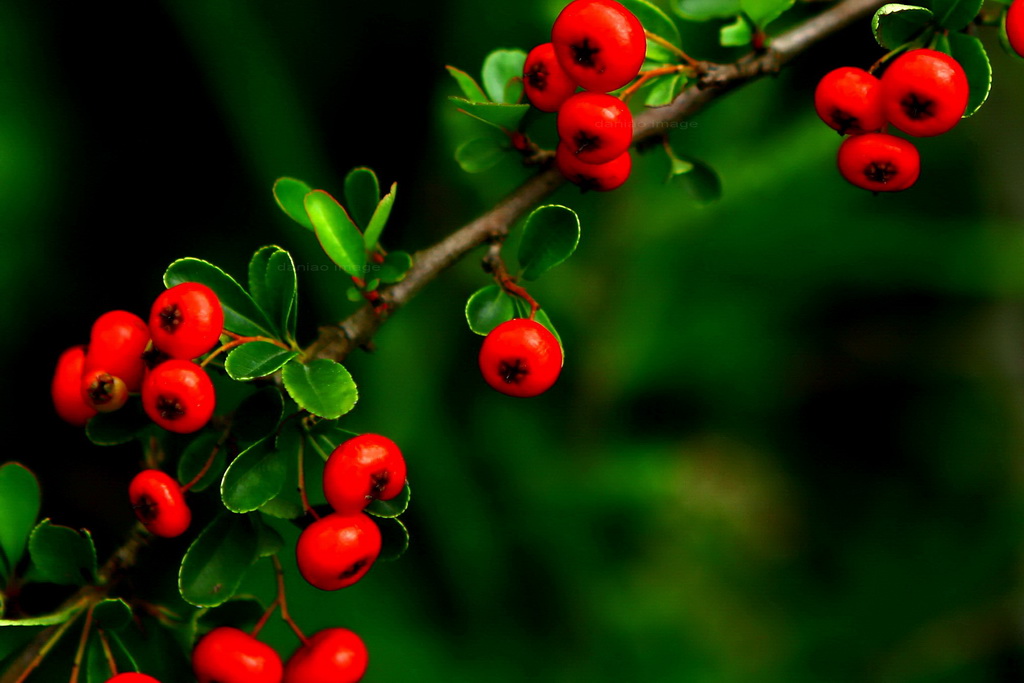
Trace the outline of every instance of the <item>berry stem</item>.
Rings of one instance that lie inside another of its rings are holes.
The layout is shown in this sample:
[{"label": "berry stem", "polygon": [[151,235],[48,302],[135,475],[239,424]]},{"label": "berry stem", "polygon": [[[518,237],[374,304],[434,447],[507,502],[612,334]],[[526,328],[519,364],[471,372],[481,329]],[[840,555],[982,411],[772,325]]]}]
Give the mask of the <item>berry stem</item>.
[{"label": "berry stem", "polygon": [[311,515],[319,521],[320,517],[313,508],[310,503],[307,494],[305,482],[304,467],[304,446],[307,439],[300,439],[297,457],[298,475],[298,488],[303,508],[305,512]]},{"label": "berry stem", "polygon": [[496,282],[503,290],[512,295],[520,298],[529,304],[530,308],[529,320],[533,320],[541,306],[525,289],[516,283],[514,278],[508,271],[501,256],[502,241],[495,241],[490,247],[483,260],[484,270],[493,274]]},{"label": "berry stem", "polygon": [[688,67],[681,65],[669,65],[641,72],[638,79],[628,87],[622,91],[619,97],[624,102],[628,102],[632,95],[650,80],[659,76],[680,73],[687,71]]},{"label": "berry stem", "polygon": [[245,343],[257,341],[261,341],[273,344],[287,351],[293,350],[290,347],[279,340],[262,336],[252,336],[248,337],[239,335],[225,330],[225,333],[233,339],[222,345],[216,349],[200,363],[200,367],[204,367],[220,354]]},{"label": "berry stem", "polygon": [[104,654],[106,660],[112,677],[117,676],[118,670],[115,657],[114,657],[106,632],[100,627],[97,631]]},{"label": "berry stem", "polygon": [[185,493],[194,486],[206,475],[227,438],[230,430],[225,430],[212,449],[209,456],[201,470],[187,483],[181,487],[181,493]]},{"label": "berry stem", "polygon": [[676,46],[666,39],[646,29],[645,34],[647,39],[667,49],[672,52],[685,62],[687,66],[697,71],[700,71],[701,63],[691,57],[680,48]]},{"label": "berry stem", "polygon": [[77,683],[82,661],[89,635],[91,631],[95,602],[90,602],[86,614],[85,620],[74,659],[69,683]]},{"label": "berry stem", "polygon": [[277,555],[273,555],[272,560],[275,570],[278,594],[276,602],[280,604],[281,617],[291,628],[303,645],[308,645],[308,639],[290,615],[287,604],[283,569]]}]

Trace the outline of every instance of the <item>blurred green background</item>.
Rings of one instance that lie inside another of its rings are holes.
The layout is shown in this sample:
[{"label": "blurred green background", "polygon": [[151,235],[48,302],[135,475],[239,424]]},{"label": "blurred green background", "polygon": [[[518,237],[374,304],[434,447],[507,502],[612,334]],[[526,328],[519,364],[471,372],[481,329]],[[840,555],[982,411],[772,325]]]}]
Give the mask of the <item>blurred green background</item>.
[{"label": "blurred green background", "polygon": [[[845,184],[834,168],[838,137],[815,117],[810,97],[817,79],[836,65],[867,66],[881,55],[864,21],[809,53],[790,69],[723,99],[675,135],[675,147],[714,165],[723,179],[724,199],[701,208],[679,186],[662,184],[668,161],[654,151],[636,159],[630,183],[607,196],[563,188],[553,199],[579,211],[584,230],[577,256],[531,288],[561,332],[568,354],[561,382],[536,400],[515,400],[487,389],[475,364],[480,340],[464,325],[463,302],[488,280],[472,257],[442,277],[382,329],[374,352],[347,361],[362,394],[346,425],[391,436],[405,451],[414,496],[407,520],[413,544],[402,561],[378,565],[357,587],[325,595],[289,573],[291,607],[306,630],[341,624],[362,633],[372,653],[368,682],[658,681],[694,683],[1024,681],[1022,566],[1024,495],[1024,191],[1024,62],[1007,57],[986,33],[996,75],[991,100],[976,116],[942,138],[919,141],[924,172],[915,189],[878,198]],[[326,262],[314,240],[277,210],[269,190],[276,176],[291,175],[338,193],[346,170],[364,164],[401,186],[385,246],[412,250],[427,246],[492,205],[528,174],[512,159],[479,176],[467,176],[451,158],[457,143],[487,130],[453,111],[445,63],[476,72],[489,49],[544,43],[560,0],[331,3],[315,0],[140,3],[130,8],[50,1],[0,4],[0,163],[3,401],[6,453],[41,474],[45,513],[58,523],[92,528],[104,556],[132,523],[124,492],[141,456],[135,447],[98,449],[52,415],[47,386],[60,350],[86,340],[90,322],[107,309],[147,312],[167,263],[180,256],[201,256],[238,275],[257,246],[275,242],[292,251],[300,268]],[[351,310],[339,273],[300,272],[300,331],[305,339]],[[707,57],[716,28],[698,24],[683,31],[698,57]],[[287,655],[296,641],[276,619],[265,633]],[[550,137],[554,118],[536,123]]]}]

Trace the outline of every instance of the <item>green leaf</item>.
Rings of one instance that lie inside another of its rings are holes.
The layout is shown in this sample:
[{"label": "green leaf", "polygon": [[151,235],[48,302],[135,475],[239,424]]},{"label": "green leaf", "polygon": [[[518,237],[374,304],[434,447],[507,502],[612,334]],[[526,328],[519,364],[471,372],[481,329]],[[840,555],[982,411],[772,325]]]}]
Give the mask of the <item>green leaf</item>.
[{"label": "green leaf", "polygon": [[983,0],[932,0],[931,6],[939,25],[952,32],[959,32],[971,23],[981,10]]},{"label": "green leaf", "polygon": [[667,182],[676,176],[691,172],[695,168],[693,163],[691,161],[673,156],[669,158],[670,162],[670,167],[669,174],[665,182]]},{"label": "green leaf", "polygon": [[268,386],[262,388],[244,400],[237,410],[234,420],[233,433],[239,441],[249,445],[267,438],[276,432],[284,410],[282,394],[277,386]]},{"label": "green leaf", "polygon": [[288,177],[281,177],[274,183],[273,190],[275,200],[284,213],[301,225],[311,230],[313,226],[306,213],[303,203],[303,198],[313,189],[302,181]]},{"label": "green leaf", "polygon": [[354,406],[358,398],[357,388],[350,374],[341,364],[329,359],[316,359],[305,365],[293,360],[284,366],[282,373],[285,388],[298,405],[309,412],[328,419],[334,419],[350,411]]},{"label": "green leaf", "polygon": [[197,492],[202,491],[221,478],[224,470],[226,458],[223,448],[218,448],[217,444],[221,438],[221,434],[214,432],[205,432],[192,439],[179,459],[177,469],[177,478],[180,484],[184,485],[193,480],[202,470],[213,454],[213,460],[208,470],[198,482],[192,486],[191,490]]},{"label": "green leaf", "polygon": [[382,540],[381,550],[376,561],[384,562],[396,560],[404,554],[409,544],[409,535],[405,526],[399,519],[390,517],[378,517],[373,519],[380,529]]},{"label": "green leaf", "polygon": [[43,615],[14,619],[0,619],[0,627],[27,627],[46,626],[64,623],[81,612],[81,606],[74,606],[74,607]]},{"label": "green leaf", "polygon": [[498,325],[514,317],[515,311],[512,299],[499,285],[490,285],[479,290],[470,296],[467,302],[465,312],[468,325],[474,333],[485,336]]},{"label": "green leaf", "polygon": [[115,632],[108,632],[107,634],[111,644],[111,648],[118,662],[126,662],[128,666],[121,665],[121,671],[127,670],[135,672],[139,672],[139,667],[131,651],[127,648],[120,636]]},{"label": "green leaf", "polygon": [[287,520],[296,519],[303,515],[303,511],[300,503],[289,499],[283,496],[278,496],[268,502],[259,508],[260,511],[273,517]]},{"label": "green leaf", "polygon": [[[640,21],[644,29],[666,40],[677,47],[681,47],[681,37],[678,29],[674,22],[659,8],[646,0],[620,0],[620,3],[633,13]],[[647,40],[646,58],[659,62],[674,62],[677,56],[674,52],[655,42]]]},{"label": "green leaf", "polygon": [[286,458],[295,455],[286,449],[278,449],[271,439],[265,439],[246,449],[233,460],[226,471],[221,483],[221,496],[226,509],[236,513],[250,512],[257,509],[278,495],[282,489],[287,468]]},{"label": "green leaf", "polygon": [[86,650],[86,654],[84,663],[85,679],[86,683],[105,683],[111,679],[112,673],[106,658],[98,632],[93,632],[89,637]]},{"label": "green leaf", "polygon": [[720,27],[720,44],[725,47],[740,47],[749,45],[753,37],[753,28],[747,19],[742,15],[738,15],[733,23]]},{"label": "green leaf", "polygon": [[306,195],[305,202],[306,209],[322,248],[332,261],[350,275],[362,276],[366,261],[366,253],[362,235],[345,210],[330,194],[321,190],[316,190]]},{"label": "green leaf", "polygon": [[254,515],[252,518],[258,533],[258,537],[257,552],[260,557],[268,557],[277,554],[284,546],[285,542],[281,534],[267,523],[261,515]]},{"label": "green leaf", "polygon": [[323,420],[314,426],[310,431],[310,436],[315,440],[318,447],[324,454],[323,459],[326,460],[330,453],[343,443],[358,436],[358,433],[340,427],[337,420]]},{"label": "green leaf", "polygon": [[463,170],[468,173],[479,173],[490,169],[500,162],[507,150],[502,140],[495,137],[484,137],[471,139],[461,144],[454,153],[454,158]]},{"label": "green leaf", "polygon": [[375,275],[382,283],[395,283],[403,280],[413,264],[412,256],[403,250],[389,252],[382,263],[373,265]]},{"label": "green leaf", "polygon": [[527,55],[524,51],[516,49],[497,49],[488,54],[484,61],[482,72],[483,85],[486,93],[493,102],[512,104],[516,101],[506,99],[507,89],[512,79],[522,78],[525,60]]},{"label": "green leaf", "polygon": [[10,577],[23,556],[40,509],[41,495],[39,484],[34,474],[20,463],[9,462],[0,467],[0,566],[4,577]]},{"label": "green leaf", "polygon": [[257,535],[248,516],[222,513],[209,524],[193,542],[183,558],[179,573],[179,591],[183,599],[190,604],[201,607],[213,607],[224,603],[235,594],[247,570],[257,559]]},{"label": "green leaf", "polygon": [[51,524],[50,519],[44,519],[32,530],[29,540],[29,550],[36,575],[41,581],[63,585],[84,585],[95,581],[97,566],[96,553],[91,536],[87,530],[76,531],[68,527]]},{"label": "green leaf", "polygon": [[346,290],[346,298],[351,302],[359,302],[364,297],[358,287],[353,286],[349,286]]},{"label": "green leaf", "polygon": [[513,104],[472,102],[463,98],[449,97],[449,99],[457,104],[461,112],[506,132],[515,130],[524,116],[530,109],[530,104]]},{"label": "green leaf", "polygon": [[572,209],[558,205],[547,205],[536,208],[528,217],[519,248],[518,257],[525,279],[534,280],[547,271],[569,258],[575,250],[580,237],[580,226],[578,217]]},{"label": "green leaf", "polygon": [[649,91],[645,100],[645,105],[649,107],[658,107],[667,105],[671,103],[679,93],[686,80],[683,76],[677,74],[654,79],[653,87]]},{"label": "green leaf", "polygon": [[560,335],[543,308],[537,310],[534,320],[549,330],[558,341],[563,350],[563,357],[564,355],[564,347]]},{"label": "green leaf", "polygon": [[740,0],[740,5],[742,10],[755,25],[764,28],[787,10],[793,6],[795,0]]},{"label": "green leaf", "polygon": [[707,204],[715,201],[721,197],[722,191],[721,181],[715,170],[705,163],[692,158],[684,160],[693,164],[693,169],[686,173],[674,177],[679,179],[690,194],[699,204]]},{"label": "green leaf", "polygon": [[94,608],[93,615],[94,619],[99,627],[106,629],[120,629],[132,622],[132,610],[126,602],[119,598],[107,598],[97,603]]},{"label": "green leaf", "polygon": [[917,37],[934,18],[932,11],[924,7],[900,4],[886,4],[877,10],[872,19],[872,30],[876,40],[880,46],[888,50],[893,50]]},{"label": "green leaf", "polygon": [[390,213],[394,202],[397,190],[397,183],[392,183],[388,194],[383,197],[377,205],[369,222],[365,236],[365,247],[367,251],[373,251],[376,246],[390,216]]},{"label": "green leaf", "polygon": [[372,169],[365,167],[358,167],[351,170],[346,176],[344,183],[344,193],[345,201],[352,219],[359,227],[366,228],[375,209],[380,199],[380,189],[377,177]]},{"label": "green leaf", "polygon": [[975,36],[952,32],[948,35],[952,57],[963,67],[966,74],[969,86],[969,95],[968,102],[964,117],[968,117],[974,114],[985,102],[990,92],[992,80],[992,70],[987,53],[981,41]]},{"label": "green leaf", "polygon": [[136,397],[130,397],[128,401],[121,409],[108,413],[98,413],[87,422],[85,432],[88,439],[96,445],[109,446],[127,443],[136,438],[140,431],[150,426],[152,422],[142,409],[141,400]]},{"label": "green leaf", "polygon": [[248,274],[249,291],[253,299],[274,325],[280,336],[294,337],[296,290],[297,286],[294,263],[289,253],[277,246],[272,245],[262,247],[254,253],[249,265]]},{"label": "green leaf", "polygon": [[239,381],[245,381],[267,376],[274,373],[292,359],[300,354],[296,351],[290,351],[268,342],[258,341],[244,343],[230,352],[225,360],[225,369],[230,377]]},{"label": "green leaf", "polygon": [[265,608],[256,597],[245,595],[238,595],[215,608],[198,610],[194,614],[194,620],[198,631],[207,632],[221,626],[229,626],[247,631],[251,630],[263,615]]},{"label": "green leaf", "polygon": [[479,85],[468,73],[451,66],[445,67],[458,84],[466,99],[472,102],[487,102],[488,98]]},{"label": "green leaf", "polygon": [[364,511],[369,514],[377,517],[386,518],[390,518],[397,517],[406,511],[409,504],[411,493],[408,481],[402,490],[396,497],[386,501],[375,499],[368,504]]},{"label": "green leaf", "polygon": [[274,328],[249,294],[245,292],[238,282],[215,265],[197,258],[183,258],[172,263],[165,272],[163,278],[165,286],[169,288],[184,282],[198,282],[211,288],[218,297],[224,312],[224,328],[242,336],[275,336]]},{"label": "green leaf", "polygon": [[714,19],[727,19],[739,14],[742,10],[740,0],[673,0],[672,7],[677,14],[685,19],[696,21],[706,21]]}]

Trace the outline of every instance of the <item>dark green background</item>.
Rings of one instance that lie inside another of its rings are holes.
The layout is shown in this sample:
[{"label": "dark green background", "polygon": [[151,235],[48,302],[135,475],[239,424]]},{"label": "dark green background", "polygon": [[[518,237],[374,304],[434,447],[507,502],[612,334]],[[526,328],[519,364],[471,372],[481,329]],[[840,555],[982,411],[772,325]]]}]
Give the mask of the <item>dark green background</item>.
[{"label": "dark green background", "polygon": [[[466,329],[464,298],[488,281],[472,257],[442,277],[380,331],[376,353],[348,360],[362,395],[346,426],[391,435],[406,453],[414,496],[407,518],[413,545],[401,562],[377,566],[357,587],[321,594],[290,573],[290,601],[304,629],[343,624],[362,633],[371,650],[369,681],[683,681],[687,683],[1008,681],[1022,679],[1022,438],[1024,434],[1024,157],[1024,63],[1003,55],[991,33],[983,34],[995,62],[995,92],[981,112],[944,137],[919,141],[924,171],[915,189],[878,198],[845,184],[833,166],[839,138],[816,118],[810,100],[817,78],[838,65],[867,66],[880,56],[865,21],[808,54],[792,68],[722,100],[675,135],[676,148],[706,160],[722,174],[724,200],[701,209],[678,186],[661,184],[668,164],[659,152],[637,157],[631,182],[612,195],[582,195],[568,186],[552,199],[579,210],[584,228],[577,256],[531,288],[562,333],[568,356],[559,384],[540,398],[517,401],[489,390],[475,366],[480,339]],[[562,2],[144,2],[127,12],[92,3],[0,4],[0,265],[5,453],[40,472],[45,512],[58,523],[92,528],[105,555],[132,523],[124,492],[141,456],[135,447],[99,449],[54,417],[47,392],[54,361],[62,348],[86,341],[90,322],[107,309],[147,312],[167,263],[180,256],[202,257],[240,275],[253,249],[274,242],[292,251],[299,267],[327,263],[311,236],[277,211],[269,190],[277,175],[294,175],[336,193],[348,168],[367,164],[401,187],[385,246],[412,250],[427,246],[493,204],[527,174],[511,160],[480,176],[465,176],[451,158],[454,146],[486,128],[455,113],[444,97],[458,92],[442,68],[449,63],[476,72],[488,49],[542,43]],[[351,309],[340,273],[300,272],[300,332],[304,341]],[[685,36],[699,58],[716,29],[694,25]],[[296,642],[276,619],[266,633],[286,655]],[[536,124],[550,139],[553,119]]]}]

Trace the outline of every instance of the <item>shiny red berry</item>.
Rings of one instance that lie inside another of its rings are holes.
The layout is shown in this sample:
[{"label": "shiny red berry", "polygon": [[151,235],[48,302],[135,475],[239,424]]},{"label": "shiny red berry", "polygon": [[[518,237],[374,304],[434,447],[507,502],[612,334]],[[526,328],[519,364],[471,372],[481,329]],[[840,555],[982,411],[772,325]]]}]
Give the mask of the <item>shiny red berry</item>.
[{"label": "shiny red berry", "polygon": [[880,133],[871,133],[847,138],[838,150],[838,167],[843,177],[853,185],[876,192],[897,192],[908,188],[916,182],[920,171],[920,158],[916,147],[909,141],[892,135]]},{"label": "shiny red berry", "polygon": [[1008,42],[1010,46],[1019,56],[1024,57],[1024,0],[1013,0],[1008,9],[1005,15],[1005,28]]},{"label": "shiny red berry", "polygon": [[51,384],[51,395],[55,410],[61,419],[75,426],[82,427],[97,411],[85,402],[81,389],[84,362],[86,353],[83,344],[67,349],[59,356]]},{"label": "shiny red berry", "polygon": [[145,368],[143,355],[150,340],[149,328],[140,317],[127,311],[115,310],[101,315],[93,324],[85,363],[84,370],[102,369],[114,376],[121,378],[130,393],[139,391]]},{"label": "shiny red berry", "polygon": [[880,80],[865,70],[853,67],[841,67],[827,73],[819,82],[816,88],[814,98],[816,111],[823,121],[841,134],[859,134],[880,130],[887,124],[882,108],[882,88]]},{"label": "shiny red berry", "polygon": [[154,469],[148,469],[140,472],[135,476],[129,486],[129,497],[136,516],[150,532],[157,536],[168,538],[179,536],[186,531],[191,521],[191,512],[184,499],[184,495],[178,482],[164,472]]},{"label": "shiny red berry", "polygon": [[198,642],[192,653],[192,666],[199,683],[280,683],[283,675],[282,661],[276,651],[265,643],[234,627],[222,626],[211,631]]},{"label": "shiny red berry", "polygon": [[329,456],[323,471],[323,488],[326,499],[337,513],[352,514],[362,511],[373,499],[390,500],[402,491],[406,478],[406,465],[401,452],[396,444],[386,437],[374,434],[363,434],[340,444]]},{"label": "shiny red berry", "polygon": [[183,359],[193,359],[211,350],[223,331],[224,315],[222,307],[215,293],[208,287],[200,283],[186,282],[174,286],[160,294],[154,302],[149,319],[149,326],[154,344],[162,351],[174,358]]},{"label": "shiny red berry", "polygon": [[117,675],[111,678],[107,679],[106,683],[160,683],[159,680],[151,676],[145,674],[132,672],[125,672]]},{"label": "shiny red berry", "polygon": [[965,72],[958,62],[946,54],[930,49],[915,49],[902,54],[891,63],[881,78],[883,89],[883,110],[888,121],[902,132],[919,137],[935,136],[949,131],[958,123],[965,112],[968,100],[969,88]]},{"label": "shiny red berry", "polygon": [[609,162],[619,157],[628,150],[632,141],[633,127],[633,117],[627,106],[619,99],[610,95],[590,92],[581,92],[570,97],[559,110],[557,120],[557,129],[562,143],[570,149],[579,161],[591,164],[599,164]]},{"label": "shiny red berry", "polygon": [[577,85],[565,72],[557,60],[552,43],[544,43],[532,49],[525,60],[523,79],[525,93],[531,104],[541,111],[548,112],[558,111],[562,104],[576,91]]},{"label": "shiny red berry", "polygon": [[82,375],[81,386],[82,397],[86,404],[99,412],[112,412],[120,408],[126,403],[128,396],[128,390],[124,382],[118,377],[101,368],[87,371]]},{"label": "shiny red berry", "polygon": [[172,359],[158,365],[148,373],[142,387],[142,405],[149,417],[161,427],[176,433],[190,433],[201,429],[212,416],[216,401],[213,384],[204,370],[192,361]]},{"label": "shiny red berry", "polygon": [[323,590],[336,590],[352,585],[361,579],[379,555],[382,541],[379,529],[369,516],[362,512],[350,515],[335,513],[329,514],[314,522],[301,533],[296,545],[296,555],[298,568],[303,577],[312,585]]},{"label": "shiny red berry", "polygon": [[368,664],[368,654],[366,646],[357,634],[345,628],[329,628],[320,631],[309,638],[307,642],[294,653],[285,666],[284,683],[355,683],[362,679]]},{"label": "shiny red berry", "polygon": [[542,325],[532,320],[518,318],[504,322],[493,329],[485,338],[479,356],[479,366],[486,382],[500,392],[517,397],[529,397],[541,394],[552,386],[560,374],[563,358],[561,347],[556,337]]},{"label": "shiny red berry", "polygon": [[583,192],[592,191],[609,191],[617,188],[627,181],[630,174],[632,165],[631,157],[628,151],[608,162],[601,164],[592,164],[581,161],[569,146],[563,142],[557,147],[555,160],[556,165],[565,178],[579,186]]},{"label": "shiny red berry", "polygon": [[609,92],[625,85],[637,76],[645,57],[646,39],[643,26],[634,14],[614,0],[575,0],[563,9],[553,24],[552,39],[557,59],[570,78],[587,90],[598,92]]}]

